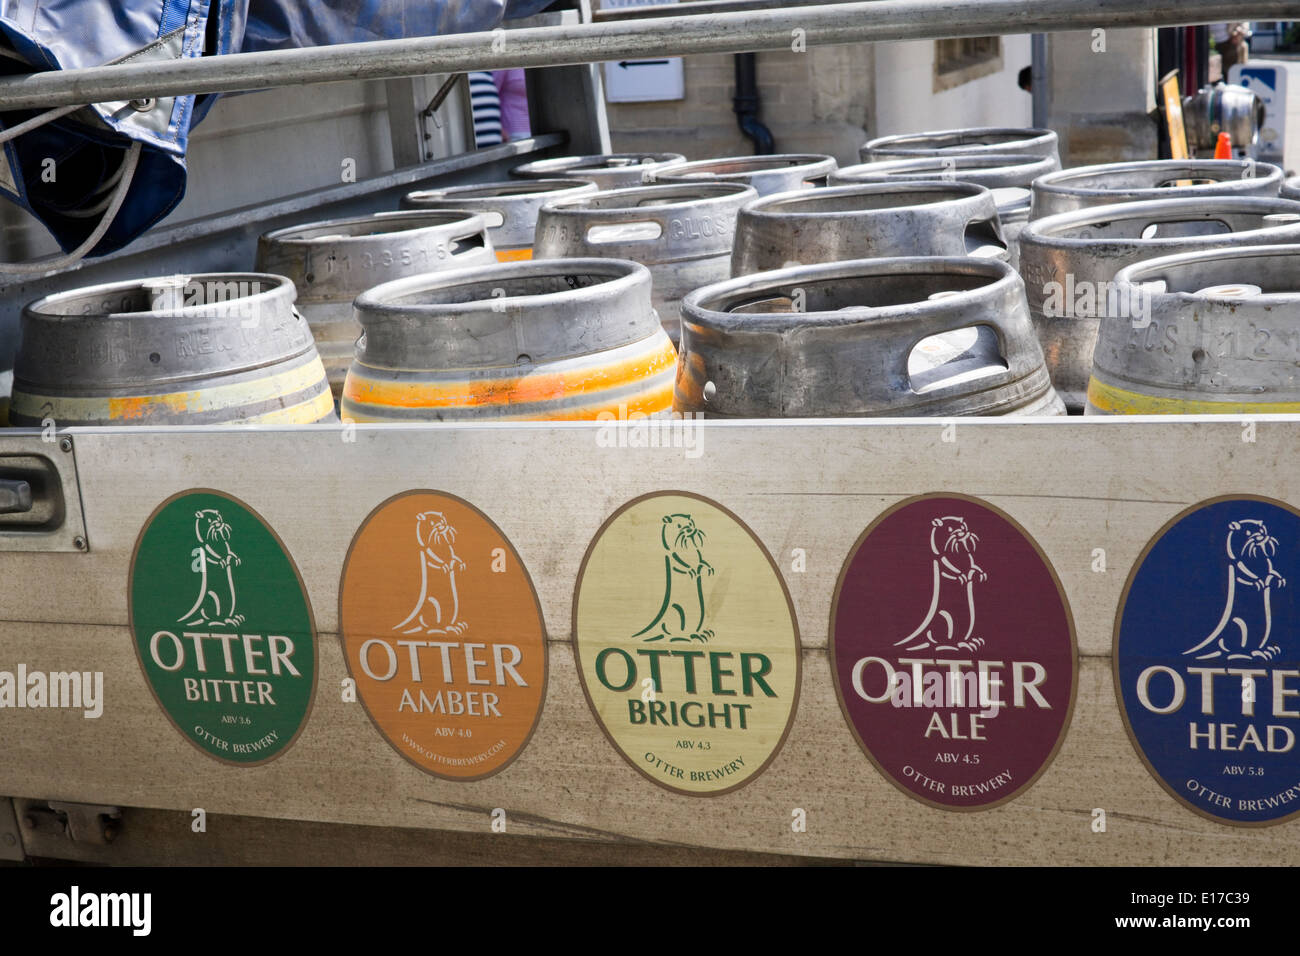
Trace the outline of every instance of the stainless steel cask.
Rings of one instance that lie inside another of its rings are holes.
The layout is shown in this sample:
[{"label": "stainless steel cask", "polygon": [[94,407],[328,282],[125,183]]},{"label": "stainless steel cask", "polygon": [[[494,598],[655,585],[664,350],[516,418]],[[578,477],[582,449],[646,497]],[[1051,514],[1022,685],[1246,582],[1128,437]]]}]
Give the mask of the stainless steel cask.
[{"label": "stainless steel cask", "polygon": [[401,202],[404,209],[457,209],[483,216],[498,261],[514,261],[531,258],[537,218],[542,205],[553,199],[597,192],[597,186],[592,182],[575,179],[558,178],[525,181],[517,180],[415,191],[407,194]]},{"label": "stainless steel cask", "polygon": [[357,318],[365,330],[344,387],[341,409],[342,419],[362,422],[572,420],[669,412],[676,354],[650,303],[650,272],[638,263],[609,259],[537,260],[417,276],[385,284],[357,296]]},{"label": "stainless steel cask", "polygon": [[574,178],[595,182],[601,190],[630,187],[647,182],[647,176],[666,164],[684,161],[686,157],[677,153],[614,153],[596,155],[563,157],[533,161],[514,168],[511,175],[525,179]]},{"label": "stainless steel cask", "polygon": [[731,275],[745,275],[794,265],[881,257],[978,255],[1006,259],[1007,252],[992,191],[967,183],[898,181],[833,187],[812,191],[796,191],[760,198],[746,205],[738,214]]},{"label": "stainless steel cask", "polygon": [[744,204],[758,197],[754,188],[738,183],[704,181],[680,184],[661,184],[615,190],[548,202],[539,215],[535,243],[537,256],[547,258],[597,256],[638,261],[649,268],[653,284],[653,303],[671,339],[677,341],[680,297],[694,289],[728,276],[737,216]]},{"label": "stainless steel cask", "polygon": [[1125,267],[1116,277],[1120,295],[1144,304],[1137,320],[1109,315],[1100,324],[1088,394],[1087,414],[1225,414],[1300,413],[1300,244],[1212,250],[1153,259]]},{"label": "stainless steel cask", "polygon": [[256,270],[290,277],[296,287],[298,308],[309,323],[336,398],[340,394],[360,330],[353,316],[352,300],[365,289],[405,276],[494,262],[493,249],[482,218],[470,212],[425,210],[391,213],[310,223],[269,232],[259,238]]},{"label": "stainless steel cask", "polygon": [[327,378],[306,320],[294,309],[295,286],[283,276],[252,273],[222,273],[121,281],[47,296],[25,306],[21,317],[22,342],[16,357],[9,420],[14,426],[40,426],[48,419],[60,427],[75,425],[198,425],[222,423],[303,424],[335,419]]},{"label": "stainless steel cask", "polygon": [[1053,389],[1028,316],[1021,280],[1008,265],[995,259],[914,257],[863,260],[804,266],[736,278],[692,292],[683,302],[683,324],[674,409],[730,418],[801,418],[860,416],[1061,415],[1065,410]]},{"label": "stainless steel cask", "polygon": [[928,155],[1016,153],[1027,153],[1052,158],[1059,164],[1058,136],[1053,130],[1039,128],[981,127],[893,135],[877,138],[869,141],[860,148],[860,158],[864,162]]},{"label": "stainless steel cask", "polygon": [[1197,198],[1216,196],[1255,196],[1276,197],[1283,182],[1283,173],[1277,166],[1247,160],[1155,160],[1077,167],[1044,175],[1034,181],[1031,219],[1102,205],[1182,197]]},{"label": "stainless steel cask", "polygon": [[837,168],[836,160],[830,156],[818,154],[780,154],[736,157],[667,164],[651,173],[653,181],[659,183],[678,183],[699,180],[737,182],[754,187],[760,196],[800,189],[807,189],[827,185],[827,179]]}]

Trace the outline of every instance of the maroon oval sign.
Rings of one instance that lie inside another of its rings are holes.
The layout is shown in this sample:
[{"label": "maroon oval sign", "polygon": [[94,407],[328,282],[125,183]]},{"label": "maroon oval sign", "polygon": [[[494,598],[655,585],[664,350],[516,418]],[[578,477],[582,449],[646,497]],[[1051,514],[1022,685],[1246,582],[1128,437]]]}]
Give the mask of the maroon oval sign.
[{"label": "maroon oval sign", "polygon": [[1058,577],[1036,542],[1007,514],[978,499],[956,495],[927,495],[905,500],[880,516],[858,539],[841,572],[832,606],[830,651],[837,696],[848,723],[869,760],[896,786],[927,805],[954,810],[986,809],[1008,801],[1027,789],[1049,765],[1063,738],[1073,708],[1077,679],[1077,653],[1072,615]]}]

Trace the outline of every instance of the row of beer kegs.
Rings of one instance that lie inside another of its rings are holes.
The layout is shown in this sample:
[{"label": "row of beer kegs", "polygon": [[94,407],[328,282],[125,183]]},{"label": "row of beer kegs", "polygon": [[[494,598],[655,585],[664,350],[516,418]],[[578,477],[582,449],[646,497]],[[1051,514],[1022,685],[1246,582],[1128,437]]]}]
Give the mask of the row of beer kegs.
[{"label": "row of beer kegs", "polygon": [[1252,413],[1300,411],[1300,179],[1251,160],[1150,161],[1061,169],[1056,134],[1044,129],[972,129],[887,137],[863,145],[860,165],[842,168],[828,155],[770,155],[692,162],[673,154],[623,154],[547,159],[519,166],[509,181],[412,192],[397,211],[281,229],[261,236],[254,271],[120,282],[48,296],[24,308],[10,414],[13,425],[326,421],[563,420],[676,412],[740,418],[1099,413]]}]

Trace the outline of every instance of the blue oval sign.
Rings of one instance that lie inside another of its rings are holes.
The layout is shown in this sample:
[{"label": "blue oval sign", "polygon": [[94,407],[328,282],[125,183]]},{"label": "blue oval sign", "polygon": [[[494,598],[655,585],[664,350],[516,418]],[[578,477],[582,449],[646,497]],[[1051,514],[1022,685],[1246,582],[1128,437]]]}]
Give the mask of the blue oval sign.
[{"label": "blue oval sign", "polygon": [[1155,777],[1175,798],[1194,811],[1224,823],[1249,826],[1279,823],[1300,814],[1300,607],[1300,512],[1276,500],[1242,496],[1216,499],[1193,506],[1170,521],[1148,545],[1128,579],[1117,617],[1114,657],[1115,678],[1125,722],[1136,749]]}]

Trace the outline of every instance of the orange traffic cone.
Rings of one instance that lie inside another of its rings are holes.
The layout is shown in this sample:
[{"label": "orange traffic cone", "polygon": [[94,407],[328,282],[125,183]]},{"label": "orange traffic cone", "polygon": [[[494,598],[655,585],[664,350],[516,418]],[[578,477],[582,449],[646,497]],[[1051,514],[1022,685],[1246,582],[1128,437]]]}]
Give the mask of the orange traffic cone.
[{"label": "orange traffic cone", "polygon": [[1215,149],[1214,159],[1219,160],[1230,160],[1233,156],[1231,139],[1229,133],[1220,131]]}]

